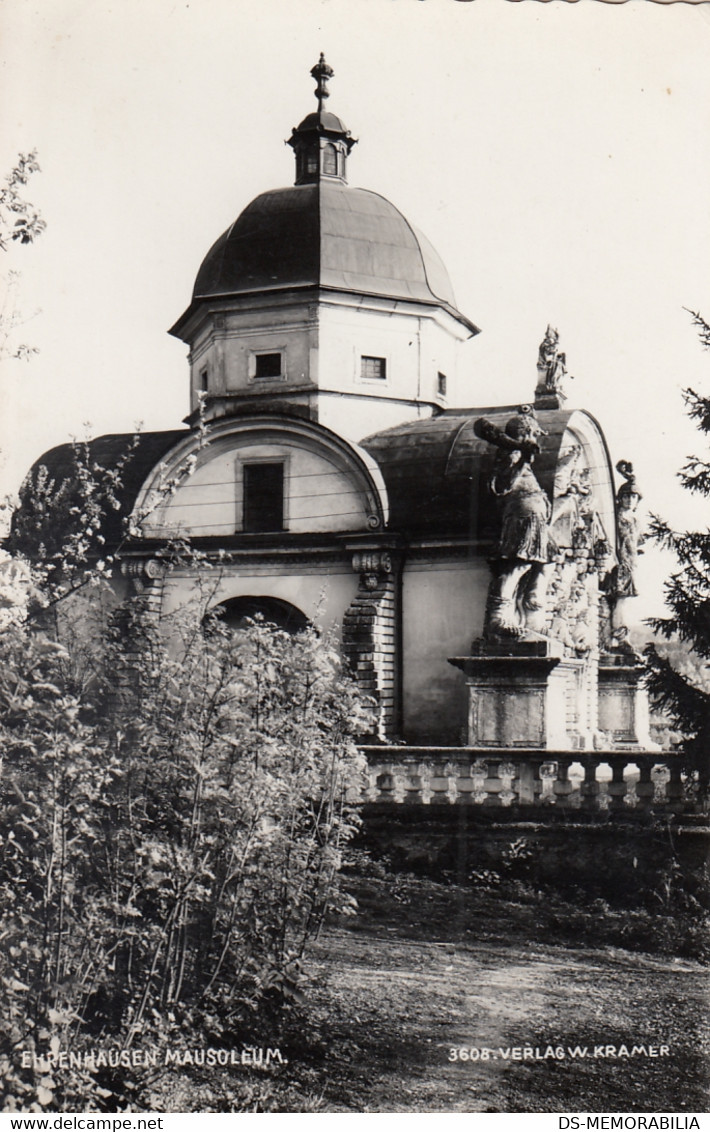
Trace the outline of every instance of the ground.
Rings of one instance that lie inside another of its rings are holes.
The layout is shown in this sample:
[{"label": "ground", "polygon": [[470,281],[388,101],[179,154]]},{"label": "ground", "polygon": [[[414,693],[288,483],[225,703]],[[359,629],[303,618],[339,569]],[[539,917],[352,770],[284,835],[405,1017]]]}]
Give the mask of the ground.
[{"label": "ground", "polygon": [[[339,932],[328,934],[318,963],[327,976],[330,1004],[329,1051],[322,1070],[311,1078],[314,1092],[321,1088],[325,1111],[367,1112],[669,1112],[705,1110],[697,1027],[706,1004],[701,973],[692,962],[668,962],[624,952],[528,947],[517,941],[495,945],[475,942],[446,945]],[[614,1057],[608,1047],[652,1047],[669,1046],[669,1056]],[[587,1059],[571,1058],[569,1048],[588,1046]],[[597,1044],[612,1056],[592,1057]],[[559,1050],[565,1052],[565,1060],[543,1056]],[[541,1060],[512,1060],[526,1053]],[[485,1062],[480,1059],[481,1048],[492,1051]],[[459,1050],[479,1060],[459,1060]]]},{"label": "ground", "polygon": [[[590,946],[548,900],[525,901],[415,878],[350,880],[360,903],[360,914],[327,927],[307,963],[308,980],[299,1023],[280,1044],[289,1063],[267,1072],[237,1071],[219,1083],[212,1077],[207,1097],[196,1078],[184,1079],[172,1097],[172,1109],[239,1106],[254,1111],[391,1112],[703,1112],[707,1106],[707,968],[694,958],[655,954],[609,945]],[[615,917],[599,912],[595,919],[609,921],[613,938]],[[586,1058],[569,1054],[576,1047],[587,1048]]]}]

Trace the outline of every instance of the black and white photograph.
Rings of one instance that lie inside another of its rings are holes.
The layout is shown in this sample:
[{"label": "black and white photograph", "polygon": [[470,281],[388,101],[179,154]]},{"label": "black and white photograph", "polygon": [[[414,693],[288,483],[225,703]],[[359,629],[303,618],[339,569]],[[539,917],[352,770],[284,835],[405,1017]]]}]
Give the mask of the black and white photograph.
[{"label": "black and white photograph", "polygon": [[[548,1128],[699,1128],[708,1103],[710,656],[710,4],[632,0],[0,0],[0,1115],[3,1128],[58,1127],[56,1116],[85,1114],[83,1127],[182,1128],[177,1114],[549,1114]],[[579,1114],[626,1114],[624,1124],[589,1123]]]}]

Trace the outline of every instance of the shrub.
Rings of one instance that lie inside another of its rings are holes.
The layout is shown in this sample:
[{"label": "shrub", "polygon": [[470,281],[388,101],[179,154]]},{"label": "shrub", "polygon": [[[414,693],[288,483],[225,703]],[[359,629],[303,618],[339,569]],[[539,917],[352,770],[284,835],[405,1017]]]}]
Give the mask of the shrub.
[{"label": "shrub", "polygon": [[194,625],[170,648],[134,605],[116,615],[92,684],[78,695],[69,688],[71,668],[65,648],[21,624],[0,636],[0,731],[5,757],[0,787],[0,933],[0,979],[5,1002],[0,1022],[0,1043],[10,1107],[77,1107],[77,1089],[91,1105],[120,1092],[120,1079],[105,1083],[98,1078],[16,1072],[18,1049],[80,1048],[101,1038],[124,1049],[139,1041],[162,1042],[170,1030],[221,1041],[244,1041],[260,1030],[272,1036],[285,1009],[299,998],[300,962],[329,909],[347,911],[350,902],[336,884],[343,848],[355,832],[362,760],[353,740],[368,724],[369,711],[329,643],[311,629],[295,637],[261,622],[235,634],[216,623],[207,634]]}]

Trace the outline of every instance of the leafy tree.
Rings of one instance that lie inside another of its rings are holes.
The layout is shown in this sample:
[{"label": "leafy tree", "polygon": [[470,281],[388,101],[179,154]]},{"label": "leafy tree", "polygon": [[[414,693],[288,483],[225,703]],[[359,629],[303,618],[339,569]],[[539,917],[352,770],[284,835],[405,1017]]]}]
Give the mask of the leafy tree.
[{"label": "leafy tree", "polygon": [[[31,562],[38,585],[38,608],[52,608],[86,587],[93,587],[110,576],[124,542],[127,517],[122,512],[121,493],[126,470],[139,440],[135,435],[126,445],[124,450],[109,469],[96,459],[89,442],[73,441],[71,467],[67,475],[60,479],[53,477],[43,465],[34,468],[20,488],[19,506],[13,515],[10,532],[4,544],[10,553]],[[116,512],[116,546],[109,550],[106,545],[107,518]]]},{"label": "leafy tree", "polygon": [[312,629],[293,637],[260,621],[235,634],[217,620],[206,628],[183,617],[179,645],[143,616],[139,603],[117,610],[94,683],[78,695],[68,686],[66,649],[24,623],[0,633],[0,742],[5,756],[0,788],[0,998],[0,1072],[15,1107],[69,1107],[98,1100],[107,1083],[57,1071],[17,1077],[15,1050],[81,1047],[101,1040],[121,1048],[170,1040],[172,1044],[224,1044],[274,1037],[282,1012],[299,1000],[300,962],[329,909],[350,909],[336,882],[343,848],[355,832],[363,763],[355,739],[370,723],[368,709],[333,648]]},{"label": "leafy tree", "polygon": [[[652,534],[660,544],[672,550],[678,559],[679,567],[666,584],[665,590],[670,616],[649,620],[655,632],[667,640],[678,639],[686,644],[705,670],[710,659],[710,530],[678,532],[657,516],[653,521]],[[708,787],[710,744],[710,686],[686,665],[680,667],[651,644],[644,650],[649,667],[647,682],[652,698],[667,714],[676,728],[683,734],[682,749],[687,766],[695,773],[704,789]],[[684,487],[702,497],[710,497],[710,460],[697,456],[689,459],[679,474]],[[710,438],[710,399],[686,388],[684,395],[689,415],[704,435]],[[704,347],[710,349],[710,326],[698,313],[690,312]]]},{"label": "leafy tree", "polygon": [[[35,150],[27,154],[20,154],[16,164],[6,177],[4,185],[0,186],[0,250],[7,251],[14,241],[26,246],[46,229],[46,223],[33,205],[24,198],[24,189],[31,175],[40,170]],[[29,359],[37,349],[24,343],[13,344],[12,340],[17,330],[26,320],[18,309],[17,298],[19,275],[16,271],[10,271],[2,279],[4,287],[0,305],[0,360],[6,358]]]}]

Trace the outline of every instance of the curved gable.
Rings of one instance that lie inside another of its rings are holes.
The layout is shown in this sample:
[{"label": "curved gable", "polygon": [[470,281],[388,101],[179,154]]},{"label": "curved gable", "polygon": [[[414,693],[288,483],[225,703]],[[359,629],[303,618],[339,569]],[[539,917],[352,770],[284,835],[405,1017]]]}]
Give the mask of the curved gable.
[{"label": "curved gable", "polygon": [[369,454],[318,425],[297,419],[266,414],[241,420],[232,418],[210,428],[204,443],[197,432],[175,447],[146,480],[137,499],[133,518],[145,537],[217,538],[282,531],[295,534],[376,530],[385,527],[388,518],[387,495],[380,472]]}]

